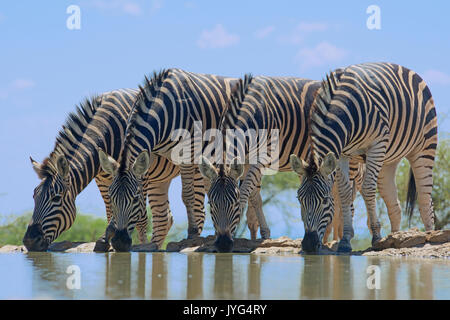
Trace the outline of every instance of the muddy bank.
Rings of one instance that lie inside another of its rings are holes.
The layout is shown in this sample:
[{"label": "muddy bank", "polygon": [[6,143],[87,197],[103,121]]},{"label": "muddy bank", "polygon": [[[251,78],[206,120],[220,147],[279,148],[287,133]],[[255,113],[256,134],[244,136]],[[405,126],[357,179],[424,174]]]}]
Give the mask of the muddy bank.
[{"label": "muddy bank", "polygon": [[[389,235],[378,242],[374,247],[361,251],[353,251],[351,255],[378,256],[405,256],[429,258],[442,258],[446,259],[450,258],[450,230],[441,230],[437,231],[421,232],[417,229],[412,229],[407,231],[400,231]],[[235,240],[233,252],[251,253],[258,254],[293,254],[302,253],[301,248],[301,239],[291,239],[287,237],[281,237],[276,239],[259,240],[237,239]],[[206,238],[190,239],[169,243],[166,250],[176,252],[215,252],[213,235]],[[322,247],[319,254],[337,254],[338,242],[332,242]]]},{"label": "muddy bank", "polygon": [[[375,256],[406,256],[428,258],[442,258],[446,259],[450,258],[450,230],[445,230],[425,232],[421,232],[416,229],[412,229],[407,231],[402,231],[391,234],[381,240],[372,248],[362,251],[355,251],[350,254],[354,255]],[[301,253],[301,239],[291,239],[287,237],[282,237],[275,239],[258,240],[240,239],[235,239],[233,252],[238,253],[269,254],[269,255],[288,254],[296,254]],[[177,242],[170,242],[164,251],[171,252],[216,252],[214,245],[214,236],[209,236],[192,239],[187,239]],[[49,251],[54,252],[70,252],[75,253],[92,252],[96,243],[72,242],[64,241],[54,243],[49,247]],[[0,253],[28,252],[24,246],[6,245],[0,248]],[[137,252],[154,252],[156,248],[151,244],[144,244],[142,245],[133,245],[132,251]],[[319,254],[336,254],[337,246],[337,242],[332,242],[323,247]]]}]

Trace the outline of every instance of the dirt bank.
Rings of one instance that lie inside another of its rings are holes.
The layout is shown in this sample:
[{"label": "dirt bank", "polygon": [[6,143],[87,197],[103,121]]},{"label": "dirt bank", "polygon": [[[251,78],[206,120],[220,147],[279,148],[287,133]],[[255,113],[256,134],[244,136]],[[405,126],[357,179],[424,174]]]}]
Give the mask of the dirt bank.
[{"label": "dirt bank", "polygon": [[[378,256],[407,256],[427,258],[439,258],[446,259],[450,258],[450,230],[445,230],[425,232],[421,232],[416,229],[412,229],[407,231],[402,231],[391,234],[384,238],[372,248],[362,251],[354,251],[351,255]],[[273,255],[282,254],[294,254],[301,253],[301,239],[291,239],[287,237],[282,237],[275,239],[260,240],[235,239],[234,248],[233,252],[240,253],[267,254]],[[170,242],[165,251],[170,252],[215,252],[214,243],[214,236],[209,236],[192,239],[187,239],[177,242]],[[54,243],[49,247],[49,251],[56,252],[93,252],[95,243],[72,242],[64,241]],[[27,252],[26,248],[23,246],[6,245],[0,248],[0,253]],[[138,252],[151,252],[155,251],[154,245],[148,244],[142,245],[134,245],[131,251]],[[337,243],[333,242],[322,248],[320,254],[336,254]]]}]

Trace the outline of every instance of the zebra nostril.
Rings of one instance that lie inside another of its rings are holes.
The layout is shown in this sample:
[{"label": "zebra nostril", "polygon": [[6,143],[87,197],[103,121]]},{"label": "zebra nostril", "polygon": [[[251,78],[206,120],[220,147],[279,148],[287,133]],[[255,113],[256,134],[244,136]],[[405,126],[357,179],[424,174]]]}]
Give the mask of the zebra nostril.
[{"label": "zebra nostril", "polygon": [[114,235],[111,240],[111,243],[114,249],[119,252],[126,252],[130,251],[132,243],[132,240],[128,233],[129,232],[126,229],[122,230],[116,231]]},{"label": "zebra nostril", "polygon": [[30,238],[24,237],[23,242],[28,251],[45,251],[48,249],[49,243],[45,239],[43,236],[38,236],[34,238]]},{"label": "zebra nostril", "polygon": [[226,234],[224,235],[218,235],[218,236],[214,244],[217,250],[222,253],[231,252],[233,248],[234,244],[232,237]]},{"label": "zebra nostril", "polygon": [[320,242],[318,234],[316,231],[311,232],[307,231],[306,232],[301,244],[302,246],[302,250],[308,253],[315,253],[319,250],[320,246]]},{"label": "zebra nostril", "polygon": [[48,246],[49,243],[45,240],[44,235],[41,224],[33,224],[28,227],[23,239],[23,243],[29,252],[30,251],[43,251],[47,250]]}]

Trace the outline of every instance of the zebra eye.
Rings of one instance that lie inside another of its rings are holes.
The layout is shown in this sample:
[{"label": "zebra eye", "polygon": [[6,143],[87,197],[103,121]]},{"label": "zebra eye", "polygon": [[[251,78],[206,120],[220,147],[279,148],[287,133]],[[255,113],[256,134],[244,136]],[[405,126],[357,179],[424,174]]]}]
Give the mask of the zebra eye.
[{"label": "zebra eye", "polygon": [[59,202],[61,199],[61,195],[57,194],[58,195],[54,195],[51,200],[54,202]]}]

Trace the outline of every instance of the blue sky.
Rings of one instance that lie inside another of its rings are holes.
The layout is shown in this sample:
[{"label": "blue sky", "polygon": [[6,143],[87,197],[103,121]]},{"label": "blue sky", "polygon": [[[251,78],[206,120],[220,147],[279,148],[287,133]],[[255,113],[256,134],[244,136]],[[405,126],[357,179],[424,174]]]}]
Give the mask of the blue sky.
[{"label": "blue sky", "polygon": [[[435,1],[431,3],[398,1],[347,1],[343,2],[321,1],[167,1],[107,0],[75,1],[12,1],[0,4],[0,145],[3,155],[0,161],[0,214],[19,214],[33,208],[32,191],[39,181],[32,169],[28,157],[41,161],[52,150],[55,137],[67,115],[85,96],[124,87],[133,88],[142,82],[144,75],[161,68],[178,67],[194,72],[210,73],[240,77],[248,71],[256,75],[291,76],[320,79],[331,69],[361,62],[384,61],[399,63],[416,71],[428,82],[435,100],[439,115],[450,113],[450,23],[448,16],[450,5],[447,1]],[[77,205],[81,211],[104,215],[103,204],[95,185],[91,184],[78,198]],[[176,222],[185,223],[186,217],[180,195],[180,183],[177,179],[173,184],[170,196]],[[67,7],[72,4],[79,5],[81,12],[81,30],[70,30],[66,27]],[[377,5],[381,11],[381,30],[369,30],[365,24],[369,16],[365,11],[369,5]],[[440,120],[440,132],[449,132],[450,121]]]}]

